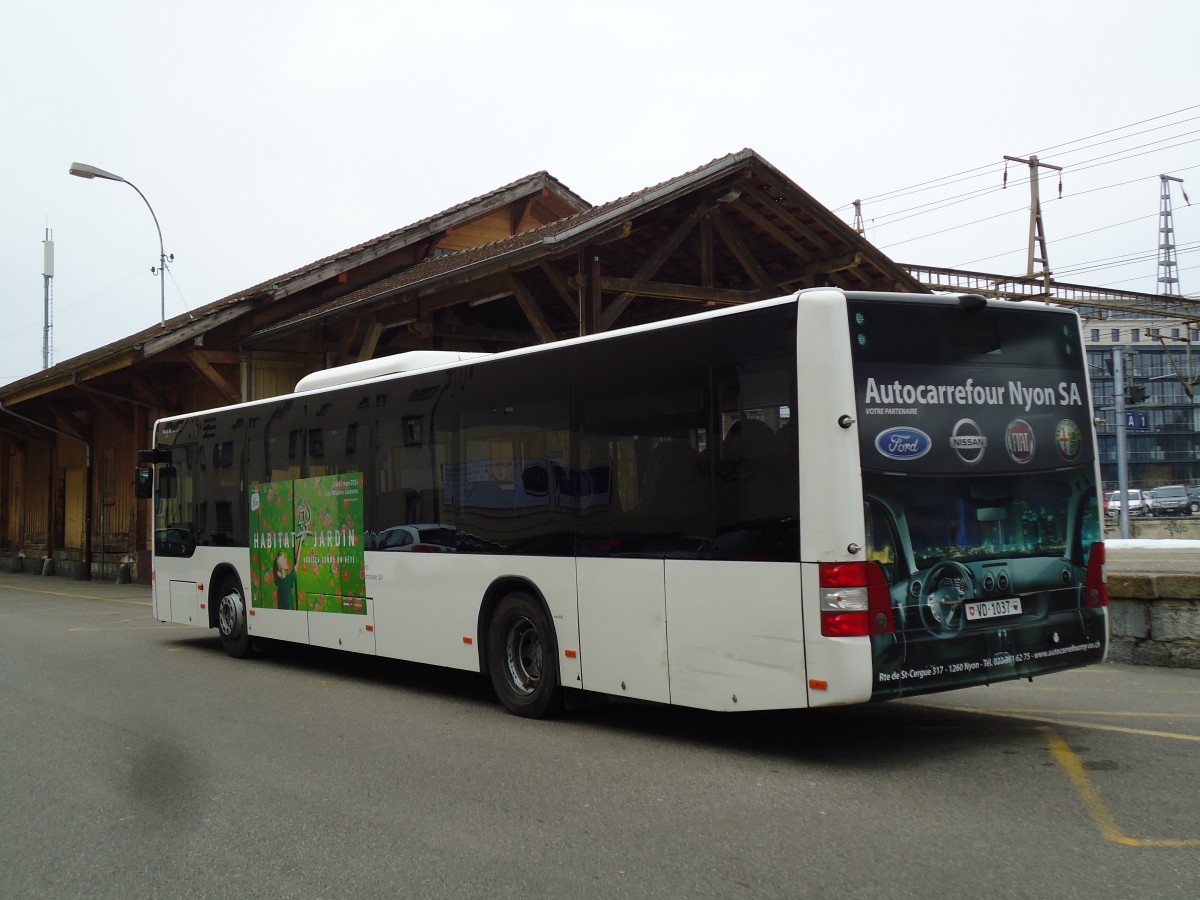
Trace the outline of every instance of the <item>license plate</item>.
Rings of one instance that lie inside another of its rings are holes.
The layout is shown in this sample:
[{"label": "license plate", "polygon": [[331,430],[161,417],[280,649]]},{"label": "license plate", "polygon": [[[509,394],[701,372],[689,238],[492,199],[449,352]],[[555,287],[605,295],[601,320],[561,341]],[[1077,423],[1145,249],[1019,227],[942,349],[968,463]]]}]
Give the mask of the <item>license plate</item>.
[{"label": "license plate", "polygon": [[1018,615],[1022,613],[1020,597],[978,601],[965,604],[966,618],[971,621]]}]

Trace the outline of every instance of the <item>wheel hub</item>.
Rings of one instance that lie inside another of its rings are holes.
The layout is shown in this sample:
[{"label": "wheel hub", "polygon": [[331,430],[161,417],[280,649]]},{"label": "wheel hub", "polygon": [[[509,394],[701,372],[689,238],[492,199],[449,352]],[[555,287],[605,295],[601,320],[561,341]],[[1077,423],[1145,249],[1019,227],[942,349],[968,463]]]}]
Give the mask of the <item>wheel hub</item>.
[{"label": "wheel hub", "polygon": [[543,655],[542,646],[535,627],[527,618],[521,618],[510,626],[505,644],[506,652],[506,666],[511,686],[516,691],[524,695],[532,694],[540,682],[543,669]]},{"label": "wheel hub", "polygon": [[220,632],[228,637],[233,637],[241,633],[244,622],[244,607],[241,596],[234,590],[223,595],[219,603],[218,613]]}]

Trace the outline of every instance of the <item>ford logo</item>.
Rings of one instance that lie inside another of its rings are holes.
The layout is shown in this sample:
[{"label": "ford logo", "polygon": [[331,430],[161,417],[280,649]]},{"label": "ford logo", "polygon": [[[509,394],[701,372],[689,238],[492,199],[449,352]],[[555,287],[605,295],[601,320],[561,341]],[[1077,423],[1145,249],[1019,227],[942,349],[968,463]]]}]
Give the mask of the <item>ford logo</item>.
[{"label": "ford logo", "polygon": [[920,429],[896,427],[881,432],[875,439],[875,446],[879,453],[888,458],[898,460],[915,460],[927,454],[931,448],[932,444],[930,437]]}]

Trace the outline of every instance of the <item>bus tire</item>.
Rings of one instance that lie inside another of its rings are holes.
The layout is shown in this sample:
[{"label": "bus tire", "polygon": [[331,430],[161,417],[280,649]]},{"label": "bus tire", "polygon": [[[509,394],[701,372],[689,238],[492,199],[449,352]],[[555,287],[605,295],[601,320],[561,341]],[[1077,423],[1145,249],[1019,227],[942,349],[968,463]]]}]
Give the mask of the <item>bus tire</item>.
[{"label": "bus tire", "polygon": [[488,667],[495,694],[509,712],[519,716],[537,718],[555,714],[563,709],[563,694],[558,681],[557,652],[553,633],[542,605],[528,593],[514,592],[503,598],[492,614],[488,645]]},{"label": "bus tire", "polygon": [[247,607],[244,592],[236,575],[227,574],[222,577],[217,590],[217,626],[223,648],[233,658],[244,659],[253,655],[253,644],[248,629]]}]

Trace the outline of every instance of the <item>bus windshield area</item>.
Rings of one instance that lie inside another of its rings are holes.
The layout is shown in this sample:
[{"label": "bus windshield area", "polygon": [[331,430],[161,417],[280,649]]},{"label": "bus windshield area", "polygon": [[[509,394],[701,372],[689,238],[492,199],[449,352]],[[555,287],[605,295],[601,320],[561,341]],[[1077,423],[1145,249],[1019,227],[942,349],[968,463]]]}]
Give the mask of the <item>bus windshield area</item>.
[{"label": "bus windshield area", "polygon": [[882,564],[892,580],[929,568],[942,560],[971,561],[1041,557],[1067,558],[1078,563],[1091,541],[1100,539],[1093,481],[1089,470],[998,476],[942,477],[900,477],[870,474],[863,479],[867,498],[867,528],[871,559]]}]

